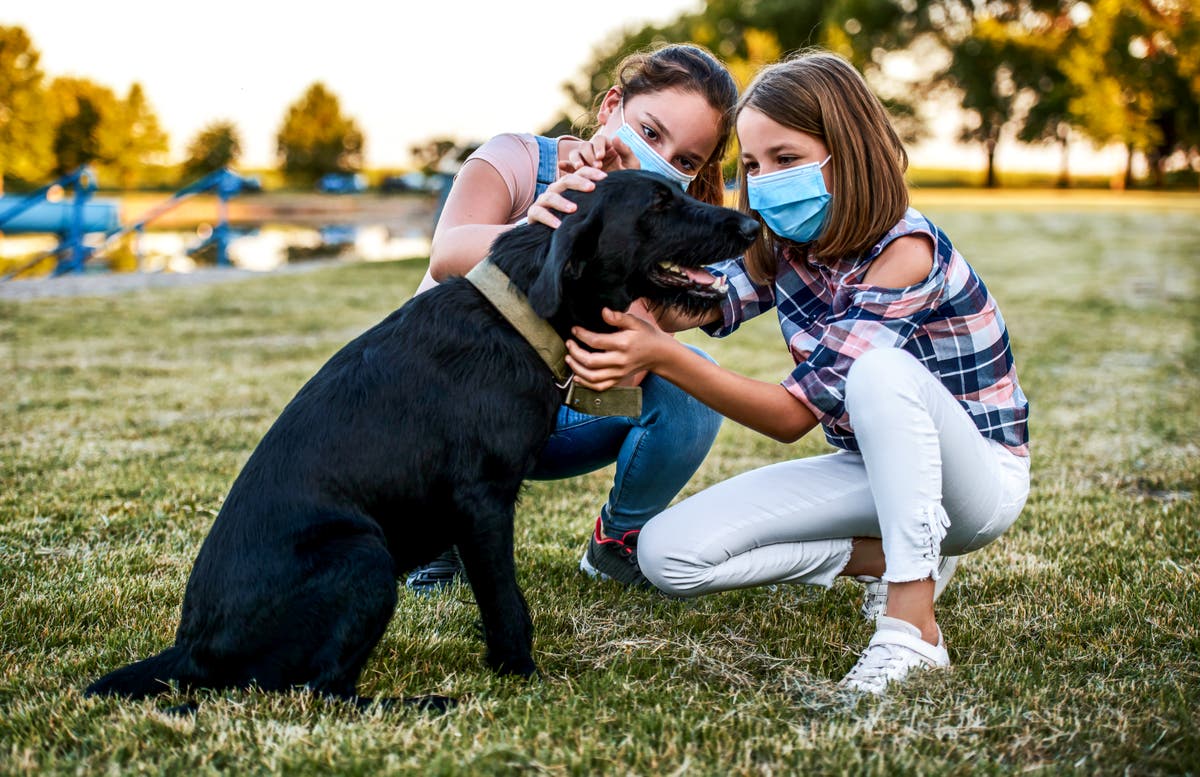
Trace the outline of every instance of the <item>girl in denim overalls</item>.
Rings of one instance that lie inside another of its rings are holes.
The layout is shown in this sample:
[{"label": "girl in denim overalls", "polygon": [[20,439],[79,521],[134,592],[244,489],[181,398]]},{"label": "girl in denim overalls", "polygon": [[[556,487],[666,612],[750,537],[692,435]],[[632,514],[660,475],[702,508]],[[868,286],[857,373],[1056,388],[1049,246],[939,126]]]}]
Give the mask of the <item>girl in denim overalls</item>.
[{"label": "girl in denim overalls", "polygon": [[[601,100],[597,113],[598,129],[590,140],[510,134],[493,137],[466,160],[444,205],[433,239],[429,270],[417,293],[452,275],[463,275],[483,259],[496,236],[524,221],[528,208],[563,172],[640,167],[664,174],[700,200],[721,205],[724,191],[721,163],[731,129],[730,112],[736,100],[736,85],[726,69],[709,52],[692,45],[673,45],[628,57],[618,69],[618,81]],[[616,464],[616,476],[606,502],[601,508],[579,567],[586,573],[635,586],[649,586],[637,563],[637,539],[643,524],[666,507],[700,465],[719,430],[721,416],[664,379],[639,375],[644,407],[640,418],[589,416],[561,406],[556,431],[547,444],[531,477],[544,480],[567,478]],[[408,576],[408,587],[429,591],[450,583],[461,568],[454,550]]]}]

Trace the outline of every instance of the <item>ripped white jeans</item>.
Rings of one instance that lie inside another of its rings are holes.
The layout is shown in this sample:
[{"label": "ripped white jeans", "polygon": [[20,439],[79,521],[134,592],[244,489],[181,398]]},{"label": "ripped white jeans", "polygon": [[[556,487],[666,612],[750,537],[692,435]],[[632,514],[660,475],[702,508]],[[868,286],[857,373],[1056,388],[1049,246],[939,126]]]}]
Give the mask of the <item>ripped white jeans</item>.
[{"label": "ripped white jeans", "polygon": [[1004,532],[1020,514],[1029,491],[1029,461],[981,434],[969,416],[939,380],[909,354],[898,349],[876,349],[857,359],[846,382],[846,404],[862,453],[844,452],[778,463],[738,475],[682,501],[649,520],[638,540],[638,560],[644,575],[661,590],[682,597],[773,583],[797,583],[830,586],[849,561],[852,537],[881,537],[887,567],[882,579],[895,583],[936,577],[940,555],[960,555],[984,546]]}]

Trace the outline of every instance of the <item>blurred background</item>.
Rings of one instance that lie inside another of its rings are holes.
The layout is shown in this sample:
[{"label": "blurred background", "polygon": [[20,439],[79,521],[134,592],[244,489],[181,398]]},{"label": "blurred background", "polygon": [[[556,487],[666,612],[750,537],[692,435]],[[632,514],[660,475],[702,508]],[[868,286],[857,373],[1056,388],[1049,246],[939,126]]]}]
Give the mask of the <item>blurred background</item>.
[{"label": "blurred background", "polygon": [[[377,4],[367,2],[260,4],[217,0],[198,6],[120,0],[103,4],[71,2],[6,4],[0,20],[0,275],[29,277],[61,270],[64,256],[80,259],[72,269],[187,270],[206,263],[265,269],[316,257],[397,258],[425,255],[439,196],[464,157],[489,136],[505,131],[580,132],[625,53],[662,42],[697,41],[724,59],[744,86],[759,67],[804,46],[821,45],[851,59],[887,104],[911,151],[913,187],[1055,192],[1172,191],[1194,195],[1200,188],[1200,11],[1191,0],[615,0],[601,4],[477,3]],[[75,224],[81,193],[97,211]],[[732,148],[726,173],[736,173]]]}]

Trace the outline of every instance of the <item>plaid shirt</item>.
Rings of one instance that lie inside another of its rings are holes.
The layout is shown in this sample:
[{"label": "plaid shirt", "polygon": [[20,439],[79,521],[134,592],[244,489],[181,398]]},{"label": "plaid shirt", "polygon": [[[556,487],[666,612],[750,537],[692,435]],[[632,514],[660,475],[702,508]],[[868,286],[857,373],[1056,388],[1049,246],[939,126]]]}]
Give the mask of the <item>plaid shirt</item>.
[{"label": "plaid shirt", "polygon": [[[831,445],[851,451],[859,450],[844,402],[845,379],[855,358],[872,348],[897,347],[909,352],[928,368],[963,406],[984,436],[998,441],[1020,456],[1028,456],[1027,414],[1029,405],[1018,383],[1006,326],[995,302],[982,281],[954,247],[943,232],[912,208],[864,257],[840,261],[831,267],[813,262],[797,249],[783,249],[773,287],[754,284],[741,257],[708,268],[728,279],[730,290],[722,304],[723,320],[704,327],[709,334],[722,338],[735,330],[742,322],[776,307],[782,332],[797,366],[781,384],[817,416]],[[921,283],[901,289],[887,289],[862,283],[871,263],[894,239],[906,235],[926,235],[937,245],[932,273]]]}]

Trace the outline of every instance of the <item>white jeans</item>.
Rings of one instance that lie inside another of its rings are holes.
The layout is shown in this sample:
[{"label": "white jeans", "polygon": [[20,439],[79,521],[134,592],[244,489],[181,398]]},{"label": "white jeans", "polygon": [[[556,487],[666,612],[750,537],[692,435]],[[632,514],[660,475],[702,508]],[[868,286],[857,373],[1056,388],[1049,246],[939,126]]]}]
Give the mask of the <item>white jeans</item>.
[{"label": "white jeans", "polygon": [[846,407],[862,453],[845,452],[778,463],[738,475],[674,505],[650,520],[638,539],[638,561],[645,576],[661,590],[682,597],[773,583],[799,583],[830,586],[849,561],[852,537],[881,537],[887,566],[883,578],[891,583],[936,578],[939,555],[959,555],[983,547],[1004,532],[1020,514],[1029,491],[1029,461],[983,435],[947,389],[911,355],[898,349],[876,349],[858,357],[846,380]]}]

